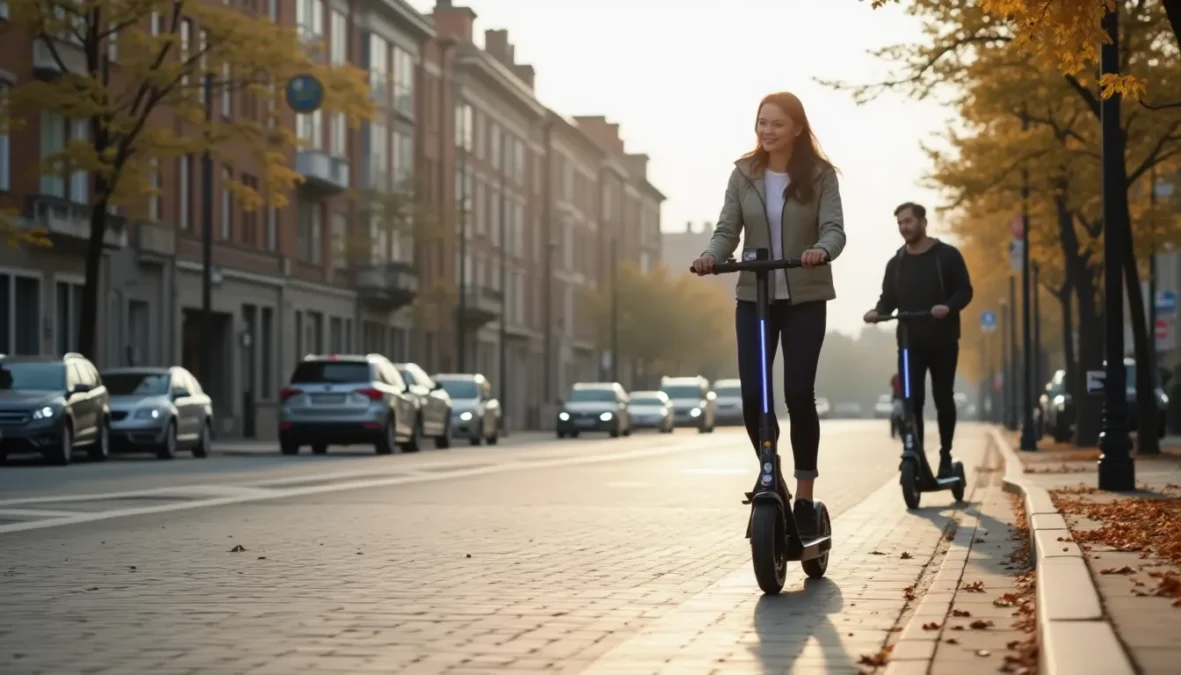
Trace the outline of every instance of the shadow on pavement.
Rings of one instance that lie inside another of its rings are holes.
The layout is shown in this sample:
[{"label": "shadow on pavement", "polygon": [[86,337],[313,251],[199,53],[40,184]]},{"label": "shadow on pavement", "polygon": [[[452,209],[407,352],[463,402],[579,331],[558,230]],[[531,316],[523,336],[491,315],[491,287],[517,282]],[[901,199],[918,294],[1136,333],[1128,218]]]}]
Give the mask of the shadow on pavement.
[{"label": "shadow on pavement", "polygon": [[843,607],[843,599],[839,586],[828,578],[805,579],[802,589],[786,592],[776,596],[762,596],[757,602],[754,614],[754,627],[759,641],[749,647],[763,665],[764,672],[784,672],[801,656],[811,637],[816,637],[827,668],[843,671],[854,666],[856,657],[847,651],[837,628],[830,617],[838,615]]}]

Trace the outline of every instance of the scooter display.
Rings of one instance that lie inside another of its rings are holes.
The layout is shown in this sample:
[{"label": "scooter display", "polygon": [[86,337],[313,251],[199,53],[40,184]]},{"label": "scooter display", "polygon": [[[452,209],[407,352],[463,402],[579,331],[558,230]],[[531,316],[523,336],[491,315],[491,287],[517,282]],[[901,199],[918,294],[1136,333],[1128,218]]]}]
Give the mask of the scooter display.
[{"label": "scooter display", "polygon": [[821,577],[826,573],[832,542],[832,533],[830,517],[824,504],[817,500],[814,504],[817,521],[815,538],[803,541],[793,518],[791,495],[782,476],[775,427],[775,416],[771,393],[772,381],[766,328],[769,312],[769,273],[777,270],[802,267],[802,262],[799,258],[771,260],[769,249],[744,250],[741,262],[731,260],[715,263],[712,273],[717,274],[747,271],[754,272],[756,281],[756,314],[760,327],[761,383],[761,404],[759,430],[760,474],[756,488],[743,503],[752,505],[746,535],[750,541],[754,572],[760,589],[766,594],[780,594],[785,583],[788,561],[800,561],[802,569],[811,578]]},{"label": "scooter display", "polygon": [[879,317],[875,323],[895,320],[899,322],[899,339],[903,392],[903,411],[901,425],[903,448],[900,466],[900,484],[907,509],[915,509],[919,507],[922,493],[950,490],[957,501],[963,501],[966,484],[966,477],[963,465],[958,459],[953,461],[954,476],[939,479],[932,470],[923,446],[924,439],[918,434],[910,377],[909,347],[907,321],[932,317],[930,311],[898,312],[891,315]]}]

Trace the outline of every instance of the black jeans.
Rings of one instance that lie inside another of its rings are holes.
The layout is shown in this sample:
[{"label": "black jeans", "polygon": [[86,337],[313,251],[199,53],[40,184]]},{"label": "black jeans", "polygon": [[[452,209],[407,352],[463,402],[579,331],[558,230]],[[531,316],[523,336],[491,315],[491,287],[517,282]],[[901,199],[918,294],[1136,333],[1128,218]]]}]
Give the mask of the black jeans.
[{"label": "black jeans", "polygon": [[[939,343],[916,343],[909,347],[909,382],[918,438],[923,439],[924,426],[923,415],[926,389],[925,385],[926,375],[930,371],[932,396],[936,407],[939,432],[941,457],[950,457],[957,417],[954,395],[954,386],[958,357],[958,342]],[[902,372],[903,365],[900,350],[899,355],[899,372]]]},{"label": "black jeans", "polygon": [[[784,398],[790,419],[790,437],[797,479],[809,479],[818,477],[817,462],[820,434],[820,425],[815,402],[814,388],[818,362],[826,330],[826,302],[812,302],[793,305],[786,301],[776,301],[771,303],[766,329],[767,361],[773,365],[779,340],[783,347]],[[736,324],[738,359],[745,426],[757,456],[759,449],[759,424],[763,401],[759,330],[755,304],[738,300],[736,310]],[[768,382],[767,387],[770,409],[774,410],[773,384]],[[775,421],[775,439],[779,438],[779,426]]]}]

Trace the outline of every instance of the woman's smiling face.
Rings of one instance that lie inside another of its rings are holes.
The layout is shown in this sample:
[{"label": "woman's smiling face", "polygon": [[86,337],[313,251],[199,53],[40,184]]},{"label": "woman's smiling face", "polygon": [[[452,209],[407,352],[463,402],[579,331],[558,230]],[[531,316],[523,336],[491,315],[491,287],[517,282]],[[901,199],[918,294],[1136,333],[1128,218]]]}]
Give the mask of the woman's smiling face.
[{"label": "woman's smiling face", "polygon": [[783,110],[774,104],[766,103],[760,108],[757,120],[756,131],[761,147],[768,153],[782,152],[792,147],[801,130]]}]

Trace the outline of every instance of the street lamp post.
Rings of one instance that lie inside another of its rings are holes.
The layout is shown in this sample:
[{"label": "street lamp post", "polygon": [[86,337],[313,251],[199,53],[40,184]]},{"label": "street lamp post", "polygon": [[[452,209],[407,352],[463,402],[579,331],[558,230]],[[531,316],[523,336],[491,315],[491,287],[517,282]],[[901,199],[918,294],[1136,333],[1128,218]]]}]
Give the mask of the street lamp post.
[{"label": "street lamp post", "polygon": [[1010,394],[1011,385],[1010,378],[1010,347],[1008,339],[1008,327],[1009,321],[1008,302],[1003,297],[997,302],[1001,310],[998,321],[1003,322],[998,326],[1000,335],[1000,356],[999,371],[1001,378],[1001,385],[996,415],[996,421],[1007,427],[1009,426]]},{"label": "street lamp post", "polygon": [[1044,381],[1042,356],[1040,308],[1040,296],[1039,283],[1040,271],[1038,263],[1034,263],[1031,267],[1032,276],[1033,330],[1033,374],[1035,387],[1034,391],[1035,395]]},{"label": "street lamp post", "polygon": [[[200,332],[201,336],[200,357],[200,382],[206,387],[214,387],[213,378],[212,352],[215,341],[213,326],[212,303],[212,286],[213,272],[212,265],[213,213],[213,164],[207,138],[206,146],[201,159],[202,188],[201,199],[201,242],[202,254],[201,309]],[[213,105],[212,101],[213,79],[212,73],[205,73],[203,81],[204,109],[206,125],[211,125],[213,121]]]},{"label": "street lamp post", "polygon": [[1014,275],[1009,275],[1008,320],[1008,334],[1010,349],[1010,369],[1007,375],[1010,379],[1008,409],[1008,425],[1011,430],[1017,430],[1020,423],[1019,410],[1019,398],[1022,392],[1018,387],[1021,360],[1025,359],[1026,355],[1022,354],[1019,361],[1017,344],[1016,299],[1016,279]]},{"label": "street lamp post", "polygon": [[[1146,366],[1153,379],[1154,389],[1159,377],[1157,370],[1158,356],[1157,352],[1156,325],[1158,314],[1156,306],[1157,284],[1157,247],[1156,226],[1157,184],[1156,169],[1155,165],[1150,168],[1150,189],[1149,198],[1150,202],[1149,221],[1150,254],[1149,258],[1148,327],[1150,346],[1147,351],[1148,361]],[[1143,455],[1160,455],[1160,443],[1150,442],[1139,441],[1137,451]]]},{"label": "street lamp post", "polygon": [[[1037,450],[1033,419],[1034,363],[1031,317],[1031,281],[1029,203],[1030,190],[1028,165],[1023,164],[1021,171],[1022,177],[1021,199],[1022,203],[1022,318],[1023,386],[1020,449],[1024,451],[1033,451]],[[1028,131],[1029,121],[1027,111],[1022,109],[1022,131]]]},{"label": "street lamp post", "polygon": [[[1101,490],[1123,491],[1135,488],[1134,467],[1128,430],[1126,388],[1126,371],[1124,363],[1123,286],[1122,276],[1126,237],[1126,214],[1121,197],[1125,190],[1124,153],[1120,115],[1121,100],[1117,92],[1100,102],[1101,120],[1102,189],[1104,232],[1104,255],[1105,343],[1106,361],[1103,427],[1099,440],[1098,483]],[[1101,46],[1100,63],[1102,75],[1118,75],[1120,69],[1118,4],[1105,14],[1103,21],[1109,40]]]}]

